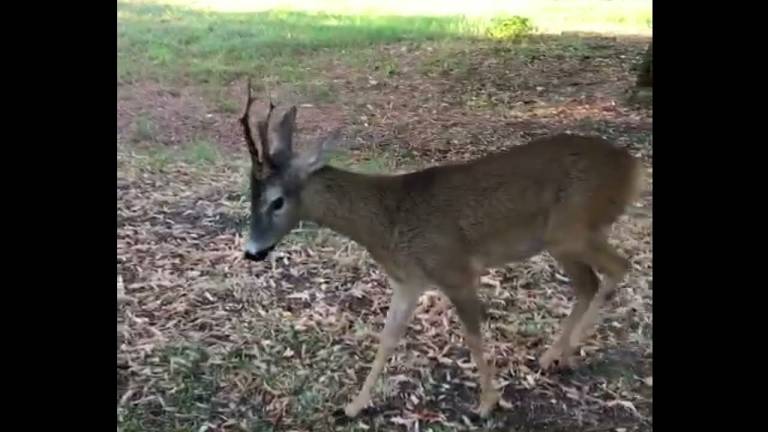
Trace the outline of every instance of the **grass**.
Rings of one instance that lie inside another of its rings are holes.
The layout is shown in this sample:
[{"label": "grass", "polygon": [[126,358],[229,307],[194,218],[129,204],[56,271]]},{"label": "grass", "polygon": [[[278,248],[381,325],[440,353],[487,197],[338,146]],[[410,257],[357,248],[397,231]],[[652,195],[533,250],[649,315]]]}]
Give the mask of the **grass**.
[{"label": "grass", "polygon": [[[197,166],[213,165],[221,159],[220,151],[213,143],[206,139],[198,138],[184,145],[177,147],[169,147],[157,145],[151,145],[144,148],[136,148],[136,155],[140,157],[146,167],[155,171],[163,171],[171,165],[177,163],[182,163]],[[152,136],[150,135],[145,141],[151,142]]]},{"label": "grass", "polygon": [[132,138],[133,142],[150,142],[154,139],[155,133],[155,125],[149,117],[145,115],[139,115],[135,121],[135,129]]},{"label": "grass", "polygon": [[185,77],[197,82],[225,82],[247,73],[271,77],[280,82],[300,81],[311,73],[306,64],[297,64],[296,58],[310,57],[319,50],[345,48],[403,40],[424,40],[453,37],[471,32],[471,24],[460,18],[424,18],[406,17],[348,16],[288,11],[272,11],[252,13],[213,13],[174,6],[120,2],[118,8],[119,29],[118,34],[120,58],[118,68],[120,80],[134,80],[143,78],[166,79]]},{"label": "grass", "polygon": [[550,33],[570,30],[591,31],[615,31],[623,33],[647,33],[651,23],[651,2],[646,0],[480,0],[470,2],[458,0],[416,2],[407,0],[393,0],[386,2],[374,0],[261,0],[257,2],[249,0],[166,0],[165,3],[189,6],[199,10],[214,12],[257,12],[269,10],[283,10],[357,16],[453,17],[466,17],[486,27],[492,17],[519,15],[534,19],[541,31]]},{"label": "grass", "polygon": [[215,111],[229,115],[232,115],[240,112],[241,108],[237,103],[237,101],[232,99],[228,93],[222,87],[210,85],[206,86],[200,87],[200,92],[207,101],[210,101],[212,106]]},{"label": "grass", "polygon": [[210,141],[203,139],[198,139],[185,149],[185,159],[189,162],[201,164],[208,164],[215,163],[219,158],[219,152],[216,147]]},{"label": "grass", "polygon": [[[312,77],[314,68],[319,67],[324,55],[334,51],[402,41],[417,41],[488,37],[493,34],[519,36],[534,29],[544,33],[572,30],[591,30],[646,34],[650,32],[650,1],[631,1],[578,0],[570,2],[547,0],[539,2],[508,2],[506,6],[492,6],[489,2],[467,5],[424,3],[428,8],[400,0],[389,2],[360,1],[356,2],[335,1],[249,2],[228,0],[215,2],[166,0],[166,2],[123,0],[118,2],[118,78],[124,82],[146,79],[163,80],[190,80],[196,83],[225,83],[247,74],[269,77],[278,82],[300,82]],[[254,2],[258,7],[247,7]]]},{"label": "grass", "polygon": [[[121,426],[122,432],[159,431],[157,432],[188,430],[198,430],[206,424],[209,415],[222,403],[218,398],[218,394],[224,390],[219,383],[224,377],[254,369],[249,358],[245,358],[238,352],[227,353],[221,362],[208,362],[209,355],[204,347],[187,344],[178,344],[165,347],[153,359],[155,366],[168,370],[168,379],[171,384],[158,399],[148,401],[144,404],[131,407],[124,411]],[[251,426],[258,430],[268,430],[267,425],[255,420]],[[170,418],[161,414],[168,411],[175,412],[176,418]]]}]

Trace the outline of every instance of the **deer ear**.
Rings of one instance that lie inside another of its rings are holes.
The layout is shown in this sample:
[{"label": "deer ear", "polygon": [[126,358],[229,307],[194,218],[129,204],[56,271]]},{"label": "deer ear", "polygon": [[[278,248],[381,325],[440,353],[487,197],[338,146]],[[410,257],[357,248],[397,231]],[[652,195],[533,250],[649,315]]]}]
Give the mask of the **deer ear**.
[{"label": "deer ear", "polygon": [[294,104],[284,112],[280,118],[279,123],[281,129],[286,129],[292,132],[295,125],[296,118],[297,114],[297,108]]},{"label": "deer ear", "polygon": [[331,155],[339,143],[341,133],[341,129],[337,129],[320,140],[308,150],[294,159],[292,165],[298,172],[301,178],[305,178],[314,172],[326,165]]},{"label": "deer ear", "polygon": [[289,162],[293,154],[293,137],[297,113],[297,108],[294,104],[279,116],[273,119],[270,126],[271,139],[269,152],[271,161],[278,166],[283,166]]}]

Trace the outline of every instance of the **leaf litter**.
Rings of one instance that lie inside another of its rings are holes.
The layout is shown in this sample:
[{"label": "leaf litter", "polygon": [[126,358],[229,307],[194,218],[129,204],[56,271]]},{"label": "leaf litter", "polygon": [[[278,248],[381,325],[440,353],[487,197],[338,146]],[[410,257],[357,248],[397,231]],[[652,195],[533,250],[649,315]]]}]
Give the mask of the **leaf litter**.
[{"label": "leaf litter", "polygon": [[[452,307],[438,294],[424,295],[404,339],[375,390],[374,403],[359,419],[340,419],[332,415],[356,393],[372,361],[390,297],[384,274],[359,246],[331,232],[307,224],[291,234],[265,263],[244,262],[241,252],[248,208],[243,186],[244,169],[239,154],[208,165],[173,162],[159,169],[129,149],[121,148],[118,163],[118,414],[123,430],[549,430],[651,430],[652,411],[652,263],[650,219],[622,217],[610,239],[631,259],[633,268],[610,307],[603,310],[601,326],[581,350],[581,367],[569,372],[542,373],[535,362],[554,337],[574,298],[567,277],[548,254],[486,272],[480,291],[489,317],[484,327],[488,358],[493,361],[504,396],[497,411],[485,421],[471,413],[477,398],[476,374]],[[633,81],[626,58],[642,54],[642,43],[618,43],[615,50],[585,58],[534,45],[524,59],[495,45],[433,47],[432,52],[467,54],[461,66],[430,69],[429,43],[404,52],[396,46],[379,48],[399,55],[399,73],[374,77],[380,92],[365,91],[371,80],[363,74],[353,75],[341,95],[352,137],[361,144],[349,149],[349,164],[385,154],[395,158],[390,167],[397,170],[472,157],[548,133],[564,131],[599,133],[635,150],[651,166],[650,110],[625,106],[618,95]],[[361,111],[352,103],[362,94],[370,94]],[[650,211],[653,203],[649,192],[639,204]]]}]

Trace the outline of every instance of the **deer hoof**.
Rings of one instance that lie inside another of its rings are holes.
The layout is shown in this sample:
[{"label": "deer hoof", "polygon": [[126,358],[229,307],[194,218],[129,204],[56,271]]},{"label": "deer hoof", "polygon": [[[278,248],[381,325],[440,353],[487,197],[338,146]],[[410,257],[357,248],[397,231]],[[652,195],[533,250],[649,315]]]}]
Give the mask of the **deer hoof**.
[{"label": "deer hoof", "polygon": [[484,393],[481,397],[480,406],[479,404],[478,413],[482,419],[488,417],[493,410],[496,406],[500,399],[501,395],[497,390],[491,390]]},{"label": "deer hoof", "polygon": [[345,407],[344,412],[347,417],[352,418],[356,417],[360,412],[363,409],[353,403],[350,403]]},{"label": "deer hoof", "polygon": [[370,400],[370,396],[363,394],[356,396],[355,400],[347,405],[344,410],[345,414],[350,418],[356,417],[368,403]]},{"label": "deer hoof", "polygon": [[562,348],[558,345],[553,345],[540,357],[539,362],[539,366],[544,370],[548,370],[554,367],[559,364],[563,356],[563,352]]},{"label": "deer hoof", "polygon": [[567,369],[575,369],[578,365],[577,359],[574,355],[570,355],[559,346],[554,345],[547,350],[539,359],[539,364],[542,370]]}]

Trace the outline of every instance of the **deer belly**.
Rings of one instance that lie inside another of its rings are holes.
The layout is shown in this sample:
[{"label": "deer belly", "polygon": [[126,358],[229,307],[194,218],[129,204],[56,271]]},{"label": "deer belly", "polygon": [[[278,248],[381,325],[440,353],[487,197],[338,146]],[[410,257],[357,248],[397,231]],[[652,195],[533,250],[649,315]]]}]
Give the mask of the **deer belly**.
[{"label": "deer belly", "polygon": [[525,260],[544,251],[545,242],[539,237],[535,237],[507,235],[508,236],[500,236],[488,242],[477,250],[476,255],[485,267],[495,267],[504,265],[512,262]]}]

